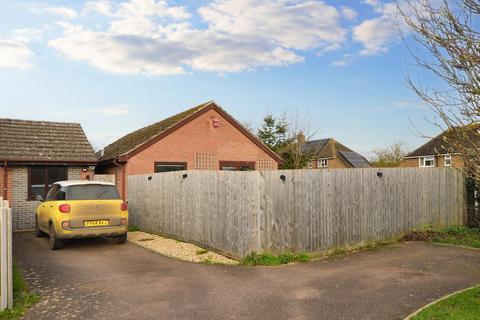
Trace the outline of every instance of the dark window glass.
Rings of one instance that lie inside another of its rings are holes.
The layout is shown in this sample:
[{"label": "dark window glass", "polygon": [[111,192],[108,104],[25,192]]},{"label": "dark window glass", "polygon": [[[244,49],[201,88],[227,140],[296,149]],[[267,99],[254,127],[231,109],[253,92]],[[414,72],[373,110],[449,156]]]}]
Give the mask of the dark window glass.
[{"label": "dark window glass", "polygon": [[232,163],[226,162],[220,162],[220,169],[226,171],[254,171],[255,169],[255,163],[251,162],[230,162]]},{"label": "dark window glass", "polygon": [[66,180],[68,179],[68,167],[45,167],[35,166],[29,168],[29,179],[30,183],[28,189],[29,198],[34,199],[37,195],[41,195],[45,197],[50,187],[54,182]]},{"label": "dark window glass", "polygon": [[59,188],[58,190],[53,196],[52,200],[55,201],[60,201],[65,200],[66,196],[66,193],[65,188]]},{"label": "dark window glass", "polygon": [[87,185],[79,185],[69,186],[65,188],[66,193],[65,200],[93,200],[97,199],[104,200],[113,200],[120,199],[120,197],[116,187],[115,186],[96,184],[89,184]]},{"label": "dark window glass", "polygon": [[63,181],[68,180],[68,175],[67,168],[65,167],[47,167],[47,172],[48,184],[49,188],[53,183],[60,181]]},{"label": "dark window glass", "polygon": [[46,192],[45,181],[45,177],[46,173],[44,168],[42,167],[32,167],[30,170],[30,191],[29,189],[30,198],[34,198],[38,195],[45,196]]},{"label": "dark window glass", "polygon": [[169,172],[174,171],[179,171],[186,170],[186,165],[181,163],[155,163],[155,173]]},{"label": "dark window glass", "polygon": [[55,196],[58,191],[60,187],[59,185],[53,185],[49,190],[45,198],[45,202],[46,201],[54,200]]}]

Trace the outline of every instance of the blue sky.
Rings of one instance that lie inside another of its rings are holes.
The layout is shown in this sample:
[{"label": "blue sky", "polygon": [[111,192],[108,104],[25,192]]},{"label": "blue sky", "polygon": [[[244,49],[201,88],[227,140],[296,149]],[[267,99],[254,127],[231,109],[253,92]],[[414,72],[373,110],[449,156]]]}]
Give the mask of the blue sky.
[{"label": "blue sky", "polygon": [[26,119],[80,122],[95,148],[100,148],[124,134],[206,101],[215,100],[240,121],[258,125],[266,112],[308,115],[310,126],[318,132],[317,137],[333,137],[365,155],[374,147],[404,140],[412,149],[424,142],[415,131],[415,126],[428,136],[439,131],[424,119],[433,117],[431,113],[405,85],[406,73],[420,78],[426,85],[436,85],[435,80],[419,74],[397,30],[398,20],[392,1],[371,0],[359,1],[245,0],[193,1],[128,0],[122,1],[0,1],[0,116]]}]

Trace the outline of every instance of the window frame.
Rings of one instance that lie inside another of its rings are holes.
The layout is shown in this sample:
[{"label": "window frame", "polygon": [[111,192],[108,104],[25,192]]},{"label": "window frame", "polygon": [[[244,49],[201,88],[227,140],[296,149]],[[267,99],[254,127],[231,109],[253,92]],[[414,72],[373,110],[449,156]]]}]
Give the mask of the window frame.
[{"label": "window frame", "polygon": [[328,164],[329,160],[328,158],[322,158],[317,160],[317,168],[328,168]]},{"label": "window frame", "polygon": [[[59,165],[61,166],[28,166],[27,175],[28,176],[27,183],[27,200],[32,200],[32,201],[36,200],[36,196],[32,193],[32,183],[31,185],[32,177],[32,169],[43,169],[44,173],[44,192],[43,196],[45,199],[47,195],[51,186],[48,185],[49,176],[48,173],[48,169],[52,169],[56,168],[57,169],[61,168],[65,170],[65,180],[68,180],[68,166],[63,166]],[[51,184],[54,186],[55,182]]]},{"label": "window frame", "polygon": [[[452,165],[452,156],[450,154],[446,154],[445,156],[444,154],[444,166],[447,167],[451,167]],[[447,165],[447,159],[449,163]]]},{"label": "window frame", "polygon": [[161,165],[168,166],[183,166],[184,169],[183,170],[179,170],[165,171],[168,172],[183,171],[187,170],[187,162],[169,162],[155,161],[154,164],[153,172],[156,173],[166,173],[164,172],[157,172],[156,170],[157,166],[163,166]]},{"label": "window frame", "polygon": [[[419,167],[426,168],[435,167],[435,156],[424,156],[419,158]],[[427,161],[432,161],[432,165],[425,165],[426,160]]]}]

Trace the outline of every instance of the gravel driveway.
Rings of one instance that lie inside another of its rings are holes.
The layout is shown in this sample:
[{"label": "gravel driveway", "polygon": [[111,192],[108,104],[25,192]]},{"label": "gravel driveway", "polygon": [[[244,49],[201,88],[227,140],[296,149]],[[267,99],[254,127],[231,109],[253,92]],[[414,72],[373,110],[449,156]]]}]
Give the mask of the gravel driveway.
[{"label": "gravel driveway", "polygon": [[480,251],[425,243],[404,243],[390,247],[345,255],[318,262],[278,267],[261,267],[253,268],[203,265],[173,260],[132,244],[116,245],[105,239],[88,239],[69,242],[62,251],[49,251],[47,238],[38,239],[28,232],[14,236],[14,256],[26,273],[27,278],[34,291],[41,292],[43,300],[29,311],[24,319],[253,319],[401,319],[418,308],[448,293],[480,283]]}]

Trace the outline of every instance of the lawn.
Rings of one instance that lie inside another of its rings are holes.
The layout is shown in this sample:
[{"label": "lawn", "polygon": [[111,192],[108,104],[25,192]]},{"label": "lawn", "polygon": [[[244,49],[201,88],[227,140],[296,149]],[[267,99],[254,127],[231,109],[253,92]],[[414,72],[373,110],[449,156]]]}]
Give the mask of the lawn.
[{"label": "lawn", "polygon": [[480,287],[476,287],[450,297],[435,304],[425,309],[415,316],[410,319],[413,320],[441,320],[445,319],[452,320],[475,320],[480,318]]},{"label": "lawn", "polygon": [[28,308],[34,304],[39,301],[40,297],[38,295],[29,293],[27,286],[17,266],[14,263],[13,270],[13,279],[14,301],[14,308],[0,312],[0,320],[7,320],[18,319],[25,313]]},{"label": "lawn", "polygon": [[480,229],[476,228],[455,227],[451,227],[442,230],[438,232],[433,236],[432,240],[435,242],[445,243],[449,244],[465,246],[476,248],[480,248]]},{"label": "lawn", "polygon": [[430,241],[455,245],[457,245],[475,248],[480,248],[480,229],[476,228],[456,227],[449,227],[436,230],[438,229],[427,228],[421,231],[413,231],[405,235],[401,240],[406,241]]}]

